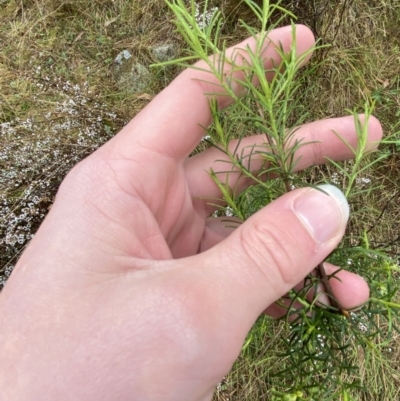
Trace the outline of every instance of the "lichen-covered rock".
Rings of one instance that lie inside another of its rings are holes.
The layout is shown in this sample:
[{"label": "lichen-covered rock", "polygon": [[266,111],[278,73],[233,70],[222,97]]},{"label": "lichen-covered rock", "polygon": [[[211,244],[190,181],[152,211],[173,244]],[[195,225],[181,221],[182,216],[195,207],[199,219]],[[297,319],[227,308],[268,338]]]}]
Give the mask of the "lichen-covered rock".
[{"label": "lichen-covered rock", "polygon": [[130,52],[128,50],[124,50],[118,54],[114,61],[114,63],[121,66],[122,64],[125,60],[129,60],[132,56]]},{"label": "lichen-covered rock", "polygon": [[170,43],[166,43],[153,48],[152,52],[154,57],[160,62],[172,60],[172,59],[176,58],[176,54],[177,52],[176,47],[174,44]]},{"label": "lichen-covered rock", "polygon": [[151,74],[148,69],[134,58],[128,50],[124,50],[115,58],[113,68],[114,77],[119,88],[130,93],[139,93],[145,91],[151,80]]}]

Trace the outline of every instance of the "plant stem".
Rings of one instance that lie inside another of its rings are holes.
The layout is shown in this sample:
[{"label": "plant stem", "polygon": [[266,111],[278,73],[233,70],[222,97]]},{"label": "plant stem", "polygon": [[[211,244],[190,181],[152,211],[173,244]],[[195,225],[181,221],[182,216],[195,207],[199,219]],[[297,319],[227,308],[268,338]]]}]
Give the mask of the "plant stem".
[{"label": "plant stem", "polygon": [[342,306],[334,296],[333,293],[332,288],[329,282],[329,280],[322,262],[315,268],[315,269],[324,287],[325,292],[328,296],[329,300],[331,306],[339,310],[345,317],[349,319],[350,317],[349,312],[345,309]]},{"label": "plant stem", "polygon": [[[325,291],[327,295],[331,306],[339,310],[346,318],[350,318],[349,312],[345,309],[335,297],[333,293],[332,288],[329,282],[329,280],[322,262],[315,268],[316,272],[321,281]],[[283,179],[286,191],[289,192],[293,190],[290,182],[287,177]],[[274,153],[273,142],[272,144],[271,139],[267,134],[267,139],[272,152]],[[264,117],[261,107],[258,108],[261,118],[265,118]],[[283,166],[280,166],[283,171],[284,171]]]}]

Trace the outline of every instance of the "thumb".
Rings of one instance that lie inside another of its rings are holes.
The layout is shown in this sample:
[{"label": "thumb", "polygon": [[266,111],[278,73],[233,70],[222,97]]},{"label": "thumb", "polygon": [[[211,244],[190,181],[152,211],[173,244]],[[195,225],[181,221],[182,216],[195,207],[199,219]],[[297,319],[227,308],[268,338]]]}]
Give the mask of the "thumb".
[{"label": "thumb", "polygon": [[218,300],[224,304],[220,306],[232,326],[243,329],[243,338],[261,313],[270,305],[286,293],[298,283],[334,250],[344,234],[349,213],[347,200],[339,189],[330,185],[321,185],[318,189],[304,188],[293,191],[279,198],[254,215],[223,241],[209,250],[197,256],[204,259],[200,262],[203,267],[203,274],[218,287]]}]

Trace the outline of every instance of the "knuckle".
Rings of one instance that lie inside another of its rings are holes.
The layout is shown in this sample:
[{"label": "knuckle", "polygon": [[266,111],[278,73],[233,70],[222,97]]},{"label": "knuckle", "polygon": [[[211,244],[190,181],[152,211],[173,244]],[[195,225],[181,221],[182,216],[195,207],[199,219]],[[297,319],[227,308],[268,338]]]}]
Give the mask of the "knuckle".
[{"label": "knuckle", "polygon": [[261,275],[265,276],[266,280],[277,279],[286,284],[292,284],[297,280],[293,274],[296,261],[295,255],[290,245],[294,242],[287,231],[275,224],[268,224],[256,222],[240,233],[242,248],[252,264],[257,267]]},{"label": "knuckle", "polygon": [[310,132],[310,142],[308,146],[310,146],[310,150],[312,155],[312,164],[320,164],[324,162],[325,161],[323,152],[323,148],[321,145],[321,140],[317,134],[313,132]]},{"label": "knuckle", "polygon": [[67,196],[73,191],[79,190],[82,187],[87,187],[87,175],[85,172],[85,168],[86,160],[80,162],[71,169],[64,178],[58,190],[57,196]]},{"label": "knuckle", "polygon": [[[174,355],[174,358],[180,358],[184,364],[189,364],[188,368],[192,368],[191,364],[197,363],[203,357],[202,348],[206,342],[204,338],[206,331],[199,323],[199,317],[206,325],[210,317],[210,310],[207,315],[202,309],[202,306],[198,304],[199,289],[194,283],[186,282],[187,287],[182,289],[179,285],[160,287],[155,291],[155,297],[158,301],[157,304],[162,306],[164,313],[161,317],[157,311],[153,324],[156,329],[156,335],[157,341],[165,341],[168,346],[168,353]],[[159,319],[164,319],[163,324],[160,324]],[[212,331],[212,326],[207,328]],[[161,328],[159,332],[157,328]]]},{"label": "knuckle", "polygon": [[[146,292],[142,302],[149,305],[143,318],[140,328],[147,335],[138,337],[145,338],[145,343],[150,344],[149,351],[155,359],[161,361],[163,369],[169,366],[173,366],[176,377],[184,377],[187,371],[191,371],[204,362],[207,355],[207,363],[212,363],[217,378],[229,369],[229,363],[219,357],[220,353],[215,349],[224,350],[225,344],[223,335],[218,335],[214,333],[224,332],[221,322],[221,315],[222,311],[216,303],[215,291],[209,288],[206,281],[200,283],[188,274],[183,279],[181,275],[169,274],[161,284],[153,286]],[[148,327],[153,328],[149,333]]]},{"label": "knuckle", "polygon": [[86,186],[93,178],[93,174],[96,170],[93,165],[93,157],[91,156],[82,160],[78,163],[68,172],[63,181],[60,188],[64,187],[79,186],[81,185]]}]

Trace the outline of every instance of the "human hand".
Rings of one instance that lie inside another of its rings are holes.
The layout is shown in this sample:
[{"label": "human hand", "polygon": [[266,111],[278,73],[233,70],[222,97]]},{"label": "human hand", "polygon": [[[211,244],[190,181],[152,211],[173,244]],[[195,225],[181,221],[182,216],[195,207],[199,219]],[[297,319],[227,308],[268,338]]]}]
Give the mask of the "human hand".
[{"label": "human hand", "polygon": [[[330,197],[317,190],[306,188],[293,191],[267,206],[234,231],[219,219],[208,219],[213,209],[206,201],[221,195],[207,172],[221,170],[221,156],[216,149],[210,149],[197,156],[187,159],[203,135],[203,128],[212,121],[205,92],[211,91],[209,85],[197,80],[204,73],[194,70],[185,70],[114,138],[72,170],[62,184],[52,209],[21,258],[0,297],[0,400],[61,400],[98,401],[105,400],[178,401],[210,399],[215,386],[230,369],[250,328],[261,313],[300,281],[335,248],[344,233],[348,210],[344,199],[334,193]],[[319,141],[299,149],[298,169],[325,162],[325,156],[335,160],[351,159],[352,153],[332,131],[337,131],[354,147],[357,139],[352,116],[306,124],[295,134],[306,141]],[[360,277],[342,270],[332,282],[334,293],[344,307],[351,308],[364,302],[368,296],[368,287]],[[298,53],[303,53],[315,43],[311,32],[303,26],[297,26]],[[292,37],[291,27],[274,30],[269,39],[289,50]],[[381,129],[377,120],[369,119],[371,149],[381,136]],[[266,68],[279,58],[272,45],[266,51]],[[262,135],[245,139],[241,146],[264,142]],[[221,107],[226,106],[231,100],[222,96],[218,99]],[[257,171],[260,161],[254,160],[250,168]],[[240,183],[242,189],[252,183],[243,179]],[[251,38],[239,46],[254,44]],[[268,310],[275,315],[279,313],[273,306]]]}]

